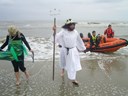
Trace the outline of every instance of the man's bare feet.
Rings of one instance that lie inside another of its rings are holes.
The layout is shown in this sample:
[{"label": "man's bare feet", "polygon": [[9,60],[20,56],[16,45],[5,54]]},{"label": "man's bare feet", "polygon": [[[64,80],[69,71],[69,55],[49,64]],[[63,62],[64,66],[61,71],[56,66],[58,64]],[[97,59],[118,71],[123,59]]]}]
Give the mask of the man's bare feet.
[{"label": "man's bare feet", "polygon": [[72,81],[73,85],[78,86],[79,86],[79,85],[78,81],[74,80]]}]

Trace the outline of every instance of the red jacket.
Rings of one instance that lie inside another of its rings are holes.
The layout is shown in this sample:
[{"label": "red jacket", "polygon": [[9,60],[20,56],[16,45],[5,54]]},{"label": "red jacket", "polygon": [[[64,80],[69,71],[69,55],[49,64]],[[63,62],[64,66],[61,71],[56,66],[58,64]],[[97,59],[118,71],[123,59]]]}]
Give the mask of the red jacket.
[{"label": "red jacket", "polygon": [[108,34],[107,35],[107,38],[113,38],[114,37],[114,33],[112,29],[113,28],[108,28],[104,31],[104,35]]}]

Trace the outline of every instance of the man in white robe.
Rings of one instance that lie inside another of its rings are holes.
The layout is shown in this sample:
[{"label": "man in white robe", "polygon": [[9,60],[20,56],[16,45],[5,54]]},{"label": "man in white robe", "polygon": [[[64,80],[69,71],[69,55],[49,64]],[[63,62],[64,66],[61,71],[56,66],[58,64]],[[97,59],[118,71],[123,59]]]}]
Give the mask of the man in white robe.
[{"label": "man in white robe", "polygon": [[57,32],[56,39],[56,43],[57,43],[61,46],[60,53],[60,66],[62,70],[61,76],[65,75],[64,74],[64,70],[66,70],[68,75],[68,78],[73,81],[71,82],[76,85],[78,85],[78,82],[76,80],[76,72],[82,69],[80,62],[79,51],[84,52],[86,51],[86,49],[83,42],[78,33],[75,29],[75,25],[76,23],[74,22],[70,19],[69,19],[62,28],[62,29],[58,34]]}]

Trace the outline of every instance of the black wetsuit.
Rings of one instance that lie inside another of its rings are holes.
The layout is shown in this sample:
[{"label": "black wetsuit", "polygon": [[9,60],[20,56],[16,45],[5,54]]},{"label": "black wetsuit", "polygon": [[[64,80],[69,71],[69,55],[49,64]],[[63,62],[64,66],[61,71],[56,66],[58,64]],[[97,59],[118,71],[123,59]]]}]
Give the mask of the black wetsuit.
[{"label": "black wetsuit", "polygon": [[[19,61],[14,61],[16,60],[11,61],[13,65],[14,69],[15,72],[19,72],[19,68],[23,73],[24,71],[25,73],[26,69],[24,66],[24,56],[23,51],[21,56],[18,56]],[[26,40],[25,36],[24,36],[21,32],[19,36],[18,33],[16,36],[12,36],[11,39],[16,40],[22,40],[29,50],[31,50],[31,49],[27,41]],[[5,48],[9,43],[9,37],[10,39],[9,35],[7,35],[5,43],[1,46],[1,49]]]}]

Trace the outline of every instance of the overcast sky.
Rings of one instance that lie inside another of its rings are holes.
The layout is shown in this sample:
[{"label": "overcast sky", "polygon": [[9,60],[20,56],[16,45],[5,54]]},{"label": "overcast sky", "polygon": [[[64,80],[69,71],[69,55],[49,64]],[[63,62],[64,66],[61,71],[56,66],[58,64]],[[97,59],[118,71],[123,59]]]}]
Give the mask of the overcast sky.
[{"label": "overcast sky", "polygon": [[52,10],[55,8],[58,10],[60,10],[60,15],[56,18],[63,20],[70,18],[78,20],[105,20],[105,21],[109,20],[124,21],[128,21],[128,0],[0,0],[0,20],[50,20],[52,17],[48,14],[50,14],[50,10]]}]

